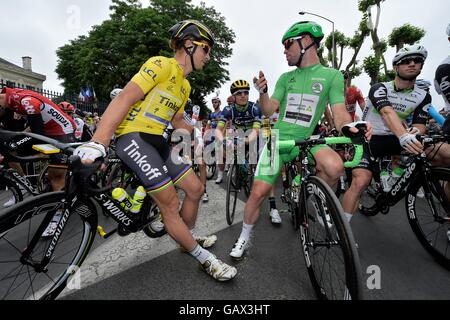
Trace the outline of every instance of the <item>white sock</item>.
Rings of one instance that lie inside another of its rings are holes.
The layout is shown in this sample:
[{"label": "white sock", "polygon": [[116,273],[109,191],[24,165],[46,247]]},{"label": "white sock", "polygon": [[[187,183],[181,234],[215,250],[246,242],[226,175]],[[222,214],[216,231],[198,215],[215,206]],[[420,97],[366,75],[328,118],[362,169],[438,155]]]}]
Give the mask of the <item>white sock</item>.
[{"label": "white sock", "polygon": [[353,216],[354,215],[346,212],[344,214],[348,222],[350,223],[351,220]]},{"label": "white sock", "polygon": [[243,225],[241,233],[239,238],[241,238],[247,241],[250,239],[253,229],[254,225],[250,225],[243,223]]},{"label": "white sock", "polygon": [[204,264],[206,260],[210,257],[211,253],[207,250],[203,248],[199,245],[197,243],[197,245],[192,251],[188,252],[202,264]]}]

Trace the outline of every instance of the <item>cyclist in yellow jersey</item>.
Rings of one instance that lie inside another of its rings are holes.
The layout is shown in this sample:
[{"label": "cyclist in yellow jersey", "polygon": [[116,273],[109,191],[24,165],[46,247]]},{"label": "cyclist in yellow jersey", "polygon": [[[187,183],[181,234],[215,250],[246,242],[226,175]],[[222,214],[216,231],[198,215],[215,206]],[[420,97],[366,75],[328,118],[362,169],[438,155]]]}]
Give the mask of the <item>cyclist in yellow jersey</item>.
[{"label": "cyclist in yellow jersey", "polygon": [[[210,52],[214,43],[213,35],[206,26],[196,20],[186,20],[178,23],[169,30],[171,38],[170,45],[176,55],[172,58],[158,56],[150,58],[108,107],[91,142],[77,148],[73,154],[80,156],[83,162],[88,163],[106,155],[107,146],[114,131],[117,137],[116,152],[119,158],[138,176],[147,192],[152,196],[163,214],[164,226],[171,237],[200,262],[204,271],[220,282],[233,279],[237,272],[235,268],[224,263],[206,249],[214,244],[218,237],[198,237],[189,231],[194,228],[200,200],[205,189],[189,164],[182,163],[180,156],[173,156],[170,148],[163,136],[165,128],[170,124],[176,129],[184,129],[191,133],[193,128],[183,117],[184,107],[189,97],[191,88],[186,78],[192,71],[201,70],[210,61]],[[186,195],[179,212],[180,203],[174,185],[178,186],[184,190]]]}]

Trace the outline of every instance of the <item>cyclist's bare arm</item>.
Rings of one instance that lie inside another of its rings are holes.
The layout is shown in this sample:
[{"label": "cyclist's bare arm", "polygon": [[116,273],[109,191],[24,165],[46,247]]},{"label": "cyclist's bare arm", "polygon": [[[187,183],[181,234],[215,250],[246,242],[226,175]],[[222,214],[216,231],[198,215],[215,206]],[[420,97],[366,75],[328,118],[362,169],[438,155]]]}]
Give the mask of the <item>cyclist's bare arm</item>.
[{"label": "cyclist's bare arm", "polygon": [[338,131],[341,131],[342,127],[346,124],[353,122],[351,116],[348,112],[344,103],[340,104],[336,104],[331,106],[332,116],[333,114],[333,120],[335,127]]},{"label": "cyclist's bare arm", "polygon": [[130,81],[123,90],[120,95],[113,99],[104,113],[92,140],[100,143],[106,146],[110,144],[111,137],[128,113],[133,105],[144,98],[144,93],[140,87],[132,81]]},{"label": "cyclist's bare arm", "polygon": [[263,114],[267,117],[269,117],[273,115],[275,111],[279,108],[280,104],[280,102],[274,99],[270,99],[269,95],[266,93],[262,94],[260,94],[259,103],[260,108]]},{"label": "cyclist's bare arm", "polygon": [[403,134],[407,133],[407,132],[402,123],[400,119],[395,111],[391,106],[388,106],[381,109],[380,113],[387,126],[396,136],[400,138]]}]

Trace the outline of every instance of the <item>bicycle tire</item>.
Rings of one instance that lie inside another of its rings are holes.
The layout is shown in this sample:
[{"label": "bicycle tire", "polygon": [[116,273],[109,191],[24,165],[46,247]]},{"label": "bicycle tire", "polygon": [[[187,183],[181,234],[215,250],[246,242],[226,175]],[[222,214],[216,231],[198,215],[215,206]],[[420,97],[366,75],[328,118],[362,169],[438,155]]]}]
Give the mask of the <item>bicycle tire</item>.
[{"label": "bicycle tire", "polygon": [[[237,201],[238,190],[237,187],[237,181],[239,178],[239,169],[237,165],[233,163],[229,169],[227,176],[227,182],[226,205],[226,218],[228,225],[232,225],[234,220]],[[234,195],[233,197],[232,192]]]},{"label": "bicycle tire", "polygon": [[[430,199],[427,199],[427,194],[422,200],[417,194],[421,187],[426,194],[427,187],[422,183],[426,181],[419,175],[410,183],[405,200],[405,205],[408,221],[415,235],[426,251],[430,253],[435,260],[445,268],[450,270],[450,241],[447,236],[447,233],[450,229],[450,214],[448,209],[449,203],[445,205],[446,209],[437,208],[437,204],[442,205],[441,196],[445,195],[444,188],[444,184],[440,185],[439,181],[450,182],[450,169],[444,168],[432,168],[431,172],[428,176],[430,180]],[[432,211],[430,207],[426,208],[422,211],[422,206],[430,205],[429,200],[433,202],[438,215],[438,219],[432,215]]]},{"label": "bicycle tire", "polygon": [[[318,177],[313,176],[308,179],[304,186],[305,188],[306,200],[302,207],[303,214],[300,229],[300,236],[303,253],[311,282],[318,298],[322,300],[346,299],[359,300],[363,298],[361,265],[351,229],[344,217],[343,210],[333,191],[323,180]],[[340,253],[341,257],[326,265],[330,267],[336,268],[340,267],[338,271],[333,271],[337,275],[343,274],[345,279],[338,280],[339,292],[335,292],[336,285],[333,276],[332,272],[325,272],[325,259],[328,257],[332,258],[333,254],[337,255]],[[327,212],[330,219],[331,226],[329,227],[323,222],[323,227],[319,222],[317,215],[319,211],[322,218]],[[324,256],[321,270],[320,257],[323,250],[327,250]],[[313,202],[317,204],[312,206],[312,210],[308,205]],[[329,274],[331,279],[324,279]],[[314,208],[316,215],[312,214]],[[319,233],[324,233],[320,237]],[[339,250],[332,250],[335,248]]]},{"label": "bicycle tire", "polygon": [[[65,192],[51,192],[28,199],[11,209],[7,210],[0,214],[0,273],[0,299],[33,299],[40,300],[55,299],[66,287],[69,281],[84,261],[92,245],[96,233],[97,223],[97,215],[92,203],[86,205],[78,201],[68,211],[65,202]],[[63,209],[63,216],[60,221],[65,221],[63,232],[57,229],[54,236],[47,239],[40,236],[45,229],[44,218],[55,213],[59,209]],[[55,249],[45,270],[37,270],[37,266],[31,266],[30,261],[37,264],[43,260],[48,253],[48,248],[53,245]],[[23,256],[23,247],[31,251],[27,262]],[[35,234],[38,238],[35,245],[31,244]]]},{"label": "bicycle tire", "polygon": [[48,187],[50,183],[50,182],[48,178],[48,165],[49,164],[45,165],[41,172],[39,174],[37,184],[38,189],[39,193],[43,193],[48,191],[52,189],[51,188],[49,189]]},{"label": "bicycle tire", "polygon": [[11,199],[11,197],[14,197],[15,203],[16,204],[22,201],[23,201],[23,195],[19,187],[16,182],[15,182],[11,179],[7,177],[2,175],[1,177],[0,175],[0,186],[2,186],[2,189],[0,189],[0,199],[4,199],[0,201],[0,209],[5,209],[4,204],[6,204],[7,203],[2,201]]}]

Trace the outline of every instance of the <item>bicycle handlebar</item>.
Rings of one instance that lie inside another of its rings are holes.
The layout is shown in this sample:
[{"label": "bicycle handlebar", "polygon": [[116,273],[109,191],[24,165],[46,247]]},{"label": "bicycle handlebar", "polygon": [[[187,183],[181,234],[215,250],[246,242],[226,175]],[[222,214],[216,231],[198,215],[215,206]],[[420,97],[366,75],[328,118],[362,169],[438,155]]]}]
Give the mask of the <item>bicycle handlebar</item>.
[{"label": "bicycle handlebar", "polygon": [[363,154],[363,145],[354,143],[351,138],[343,137],[332,137],[328,138],[317,139],[303,140],[293,140],[279,141],[277,146],[281,149],[291,149],[295,147],[305,148],[314,146],[322,144],[328,145],[349,144],[353,144],[355,147],[355,154],[352,161],[345,162],[344,165],[345,168],[353,168],[357,166],[360,162],[362,158]]}]

